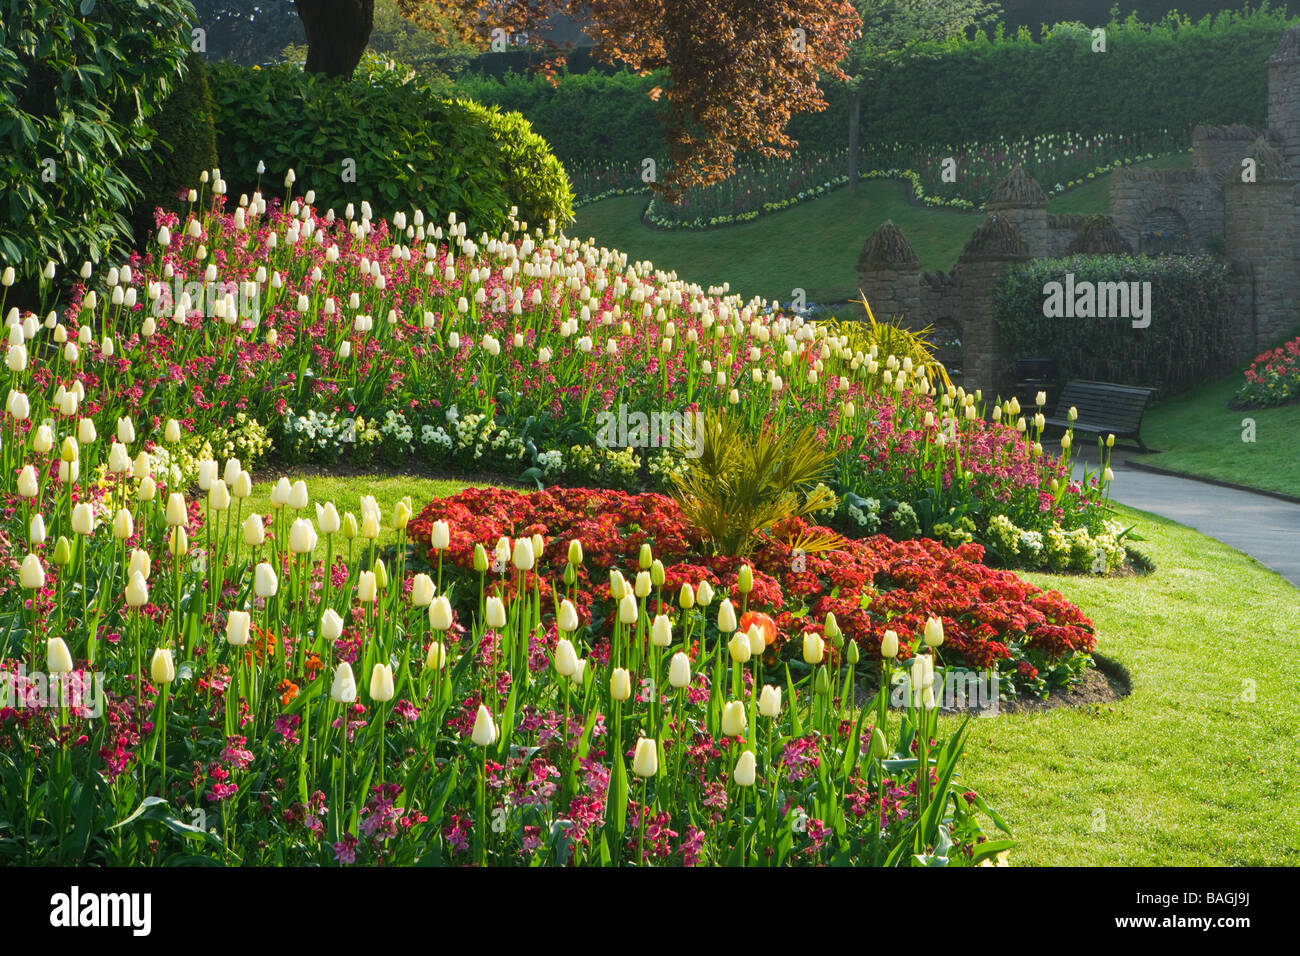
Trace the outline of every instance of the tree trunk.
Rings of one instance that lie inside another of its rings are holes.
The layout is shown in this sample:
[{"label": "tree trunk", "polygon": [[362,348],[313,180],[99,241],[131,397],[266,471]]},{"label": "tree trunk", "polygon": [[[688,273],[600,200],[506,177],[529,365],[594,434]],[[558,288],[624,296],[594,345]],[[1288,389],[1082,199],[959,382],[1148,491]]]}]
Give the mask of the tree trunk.
[{"label": "tree trunk", "polygon": [[374,0],[293,0],[304,27],[308,48],[305,71],[344,78],[351,77],[367,45],[373,26]]},{"label": "tree trunk", "polygon": [[859,151],[861,96],[858,88],[850,89],[849,100],[849,148],[848,171],[850,190],[856,190],[859,180]]}]

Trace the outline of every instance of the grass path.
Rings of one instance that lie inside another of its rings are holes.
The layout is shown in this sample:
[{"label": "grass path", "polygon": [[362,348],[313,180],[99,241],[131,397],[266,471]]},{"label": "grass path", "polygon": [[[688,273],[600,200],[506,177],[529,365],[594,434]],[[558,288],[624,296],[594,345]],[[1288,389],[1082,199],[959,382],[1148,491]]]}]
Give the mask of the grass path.
[{"label": "grass path", "polygon": [[[1300,404],[1263,409],[1231,410],[1226,404],[1243,382],[1241,372],[1234,372],[1148,410],[1143,422],[1143,438],[1162,454],[1141,457],[1138,461],[1189,475],[1215,479],[1300,497]],[[1254,424],[1254,442],[1242,441],[1247,432],[1247,419]]]},{"label": "grass path", "polygon": [[1132,677],[1132,695],[1101,709],[1065,709],[976,720],[962,771],[963,780],[980,790],[1011,825],[1020,843],[1012,862],[1024,865],[1300,865],[1300,746],[1295,729],[1300,716],[1300,592],[1252,559],[1177,524],[1144,513],[1120,509],[1137,521],[1159,570],[1145,579],[1110,579],[1028,574],[1037,585],[1056,589],[1081,606],[1099,628],[1099,651],[1124,666]]},{"label": "grass path", "polygon": [[[868,236],[889,218],[896,222],[913,245],[924,271],[950,270],[983,215],[909,204],[903,183],[877,180],[862,182],[856,190],[838,189],[820,198],[748,223],[701,232],[652,230],[639,221],[647,201],[644,196],[615,197],[581,208],[566,234],[624,251],[634,260],[651,260],[655,266],[706,287],[729,281],[732,292],[789,303],[795,288],[804,288],[808,302],[837,302],[857,297],[856,260]],[[1107,211],[1111,173],[1056,198],[1049,206],[1050,212],[1094,214]],[[1190,168],[1190,154],[1179,154],[1143,164],[1150,168]]]}]

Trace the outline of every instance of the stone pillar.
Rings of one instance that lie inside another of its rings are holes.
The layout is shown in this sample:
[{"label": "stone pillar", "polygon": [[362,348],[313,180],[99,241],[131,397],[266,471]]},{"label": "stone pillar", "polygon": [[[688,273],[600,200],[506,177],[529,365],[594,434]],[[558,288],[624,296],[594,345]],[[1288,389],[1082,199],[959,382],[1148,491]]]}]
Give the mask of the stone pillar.
[{"label": "stone pillar", "polygon": [[1254,282],[1254,328],[1239,328],[1235,334],[1237,342],[1235,359],[1248,360],[1284,338],[1296,326],[1300,295],[1297,251],[1300,235],[1297,220],[1296,182],[1291,179],[1262,179],[1254,183],[1229,182],[1225,185],[1226,245],[1232,256],[1251,263]]},{"label": "stone pillar", "polygon": [[[914,251],[897,225],[891,219],[879,227],[865,243],[857,264],[857,272],[860,291],[866,298],[876,319],[914,328],[923,327],[926,323],[921,307],[920,264]],[[861,317],[866,318],[866,311],[861,309]]]},{"label": "stone pillar", "polygon": [[994,289],[1006,270],[1032,258],[1015,222],[993,214],[976,231],[966,245],[955,270],[964,307],[962,319],[963,341],[964,386],[969,393],[981,389],[986,400],[1010,395],[1014,386],[1014,350],[1011,343],[1002,343],[994,319]]}]

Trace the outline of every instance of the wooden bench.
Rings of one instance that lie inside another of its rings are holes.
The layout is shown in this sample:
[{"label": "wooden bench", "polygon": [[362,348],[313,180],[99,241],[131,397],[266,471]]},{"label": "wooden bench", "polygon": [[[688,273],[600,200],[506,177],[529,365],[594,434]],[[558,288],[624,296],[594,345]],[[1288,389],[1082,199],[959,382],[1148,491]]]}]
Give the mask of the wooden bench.
[{"label": "wooden bench", "polygon": [[[1136,441],[1142,452],[1150,451],[1140,437],[1140,426],[1145,409],[1156,389],[1090,381],[1076,380],[1068,383],[1062,391],[1054,415],[1046,419],[1046,424],[1067,429],[1072,426],[1076,431],[1101,435],[1112,433],[1118,438],[1130,438]],[[1071,406],[1077,410],[1077,418],[1072,424],[1067,415]]]}]

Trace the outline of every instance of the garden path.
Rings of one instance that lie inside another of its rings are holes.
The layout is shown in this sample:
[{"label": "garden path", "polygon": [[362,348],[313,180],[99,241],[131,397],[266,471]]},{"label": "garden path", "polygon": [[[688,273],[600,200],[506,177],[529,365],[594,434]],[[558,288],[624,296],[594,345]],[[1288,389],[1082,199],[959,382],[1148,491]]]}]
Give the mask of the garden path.
[{"label": "garden path", "polygon": [[[1158,474],[1130,467],[1126,463],[1134,454],[1117,449],[1112,461],[1114,476],[1111,495],[1116,502],[1173,520],[1248,554],[1300,588],[1300,505],[1264,495],[1219,486],[1191,479]],[[1085,445],[1084,461],[1095,471],[1097,464],[1097,450]],[[1082,479],[1083,464],[1076,459],[1075,478]]]}]

